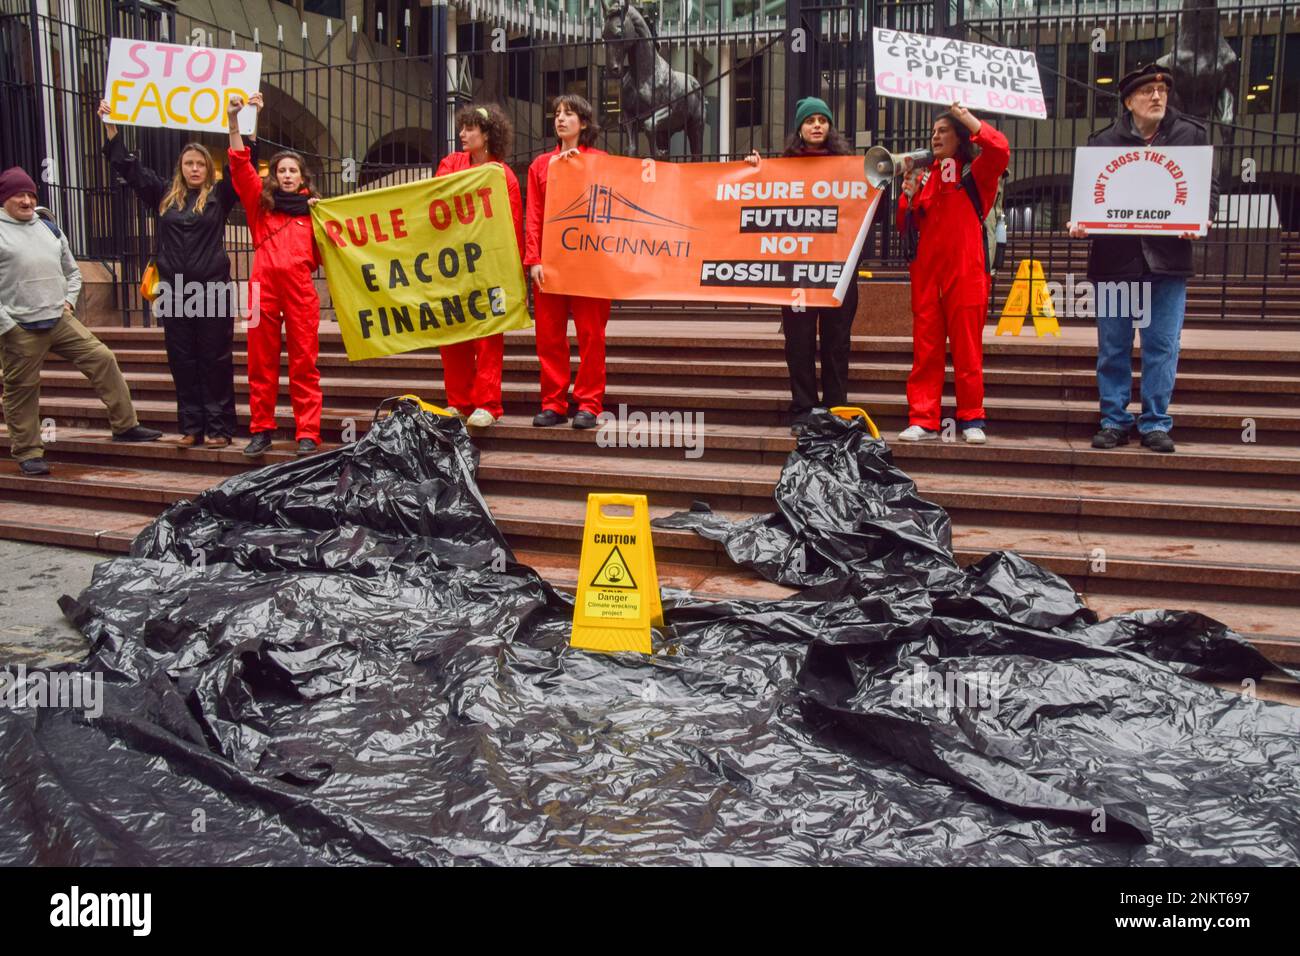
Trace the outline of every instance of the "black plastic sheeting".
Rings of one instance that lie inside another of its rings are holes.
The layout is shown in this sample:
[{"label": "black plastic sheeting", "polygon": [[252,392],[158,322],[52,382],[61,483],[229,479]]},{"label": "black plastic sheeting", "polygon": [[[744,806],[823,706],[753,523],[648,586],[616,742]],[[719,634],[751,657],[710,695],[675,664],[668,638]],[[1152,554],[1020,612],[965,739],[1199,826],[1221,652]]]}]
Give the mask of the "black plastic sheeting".
[{"label": "black plastic sheeting", "polygon": [[780,479],[777,514],[735,525],[699,510],[660,521],[720,539],[736,561],[806,590],[788,600],[708,603],[669,591],[654,656],[591,654],[567,648],[572,603],[513,557],[475,485],[476,455],[462,425],[401,406],[353,446],[239,476],[170,509],[136,540],[131,557],[99,564],[90,587],[62,607],[94,645],[81,670],[106,673],[104,714],[94,721],[74,709],[0,710],[0,863],[88,864],[315,863],[1296,863],[1300,858],[1300,710],[1219,690],[1197,679],[1258,680],[1275,668],[1224,626],[1193,612],[1150,611],[1097,622],[1063,580],[1011,553],[997,553],[964,570],[952,560],[945,512],[925,501],[861,424],[823,418],[801,438]]}]

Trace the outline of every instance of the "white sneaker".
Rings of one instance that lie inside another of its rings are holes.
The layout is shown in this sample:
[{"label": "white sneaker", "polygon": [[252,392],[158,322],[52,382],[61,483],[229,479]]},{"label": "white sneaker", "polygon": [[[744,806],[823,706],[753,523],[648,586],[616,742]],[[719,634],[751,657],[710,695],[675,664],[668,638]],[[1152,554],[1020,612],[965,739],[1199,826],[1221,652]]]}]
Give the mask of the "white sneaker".
[{"label": "white sneaker", "polygon": [[478,408],[467,418],[467,425],[482,428],[490,426],[494,424],[496,419],[490,412],[482,408]]},{"label": "white sneaker", "polygon": [[901,441],[912,442],[937,439],[939,435],[938,431],[932,431],[924,428],[918,425],[910,425],[898,434],[898,439]]},{"label": "white sneaker", "polygon": [[984,430],[978,427],[972,427],[963,430],[962,434],[965,441],[972,444],[982,444],[986,442],[986,436]]},{"label": "white sneaker", "polygon": [[443,408],[450,415],[458,418],[465,422],[466,417],[457,407],[448,405]]}]

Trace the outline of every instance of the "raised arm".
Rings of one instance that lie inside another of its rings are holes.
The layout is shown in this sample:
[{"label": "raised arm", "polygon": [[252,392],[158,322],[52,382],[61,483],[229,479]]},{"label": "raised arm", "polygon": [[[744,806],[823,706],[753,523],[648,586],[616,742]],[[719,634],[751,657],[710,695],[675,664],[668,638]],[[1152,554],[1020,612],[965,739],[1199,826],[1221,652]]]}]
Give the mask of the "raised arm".
[{"label": "raised arm", "polygon": [[[262,180],[252,162],[250,149],[244,147],[234,119],[239,107],[235,106],[238,98],[232,98],[230,117],[231,119],[228,174],[235,192],[244,208],[251,228],[260,215],[260,196],[263,186]],[[240,143],[239,148],[234,147],[236,142]]]},{"label": "raised arm", "polygon": [[[168,183],[152,170],[142,164],[136,156],[128,152],[115,124],[105,122],[104,126],[107,138],[102,151],[114,172],[125,180],[141,201],[156,212],[168,187]],[[97,113],[104,116],[112,114],[107,100],[102,100]]]},{"label": "raised arm", "polygon": [[[228,117],[228,156],[236,152],[246,153],[249,166],[256,172],[258,149],[256,133],[252,134],[246,142],[238,128],[237,114],[243,107],[242,97],[232,95]],[[233,172],[234,162],[232,158],[227,165],[226,175],[216,184],[216,194],[227,214],[241,198],[237,191]],[[260,92],[250,96],[249,103],[260,111],[263,105],[263,99]]]},{"label": "raised arm", "polygon": [[[245,146],[238,124],[238,113],[246,106],[241,96],[234,94],[229,102],[227,115],[229,140],[228,149],[233,150],[242,150]],[[260,92],[255,92],[250,96],[248,104],[258,110],[258,116],[264,105],[264,100]],[[250,134],[250,140],[256,141],[256,133]]]}]

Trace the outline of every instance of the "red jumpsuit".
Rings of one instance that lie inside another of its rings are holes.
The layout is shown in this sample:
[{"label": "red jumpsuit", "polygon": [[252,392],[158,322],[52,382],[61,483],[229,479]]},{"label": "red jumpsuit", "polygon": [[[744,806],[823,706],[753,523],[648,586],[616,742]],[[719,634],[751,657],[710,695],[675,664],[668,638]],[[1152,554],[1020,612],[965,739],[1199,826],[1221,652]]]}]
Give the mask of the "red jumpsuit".
[{"label": "red jumpsuit", "polygon": [[[579,410],[598,415],[602,412],[606,381],[605,354],[605,332],[611,305],[611,300],[549,293],[534,285],[536,346],[541,370],[541,407],[566,416],[571,372],[567,325],[568,313],[572,312],[578,339],[580,359],[578,373],[573,385],[573,399]],[[538,156],[529,167],[527,198],[527,224],[523,262],[526,269],[541,263],[542,235],[547,177],[551,160],[562,151],[558,145],[555,150]],[[579,152],[605,155],[604,151],[580,144]]]},{"label": "red jumpsuit", "polygon": [[[945,366],[945,339],[951,342],[957,407],[957,422],[982,424],[985,414],[983,404],[982,341],[989,291],[989,277],[985,269],[985,230],[961,181],[961,166],[946,180],[936,162],[916,197],[912,213],[920,235],[916,257],[910,267],[915,359],[907,384],[910,424],[938,431]],[[972,137],[972,142],[982,150],[970,167],[986,213],[992,208],[1000,177],[1009,165],[1010,149],[1005,137],[985,121]],[[903,231],[908,199],[901,195],[897,215],[899,229]]]},{"label": "red jumpsuit", "polygon": [[[499,419],[502,415],[502,378],[504,335],[497,334],[440,347],[447,403],[467,417],[480,407]],[[512,215],[521,257],[524,249],[522,202],[517,178],[510,168],[498,162],[504,170]],[[471,169],[470,155],[462,151],[450,154],[442,159],[434,175],[439,176]]]},{"label": "red jumpsuit", "polygon": [[261,205],[263,181],[250,162],[248,149],[228,151],[233,184],[246,213],[255,250],[249,302],[259,308],[249,319],[247,339],[251,434],[276,430],[275,410],[278,397],[282,320],[287,328],[290,393],[294,416],[296,440],[309,439],[319,443],[322,396],[318,366],[320,303],[312,275],[321,263],[310,216],[265,210]]}]

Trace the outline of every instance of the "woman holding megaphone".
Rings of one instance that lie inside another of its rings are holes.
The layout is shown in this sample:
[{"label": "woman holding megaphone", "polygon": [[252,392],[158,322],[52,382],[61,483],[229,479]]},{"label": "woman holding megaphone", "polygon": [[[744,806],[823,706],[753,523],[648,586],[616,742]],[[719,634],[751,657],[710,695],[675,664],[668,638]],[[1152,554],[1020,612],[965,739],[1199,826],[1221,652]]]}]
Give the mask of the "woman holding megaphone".
[{"label": "woman holding megaphone", "polygon": [[[126,149],[116,124],[104,120],[107,139],[103,151],[114,172],[126,182],[144,206],[157,216],[153,270],[157,281],[148,283],[168,293],[150,299],[154,316],[163,327],[167,359],[176,390],[178,424],[182,449],[203,445],[222,447],[230,445],[236,426],[233,363],[234,320],[238,305],[230,296],[206,294],[212,283],[227,287],[231,279],[230,261],[225,246],[226,219],[238,200],[229,175],[218,180],[210,151],[195,141],[182,147],[170,180],[162,177]],[[184,295],[185,286],[196,283],[205,287],[205,294],[196,298]],[[113,114],[108,101],[102,99],[97,114],[106,118]],[[254,93],[249,102],[260,109],[262,96]],[[196,315],[193,310],[201,301],[203,313]],[[238,136],[237,126],[232,123],[232,139]]]},{"label": "woman holding megaphone", "polygon": [[951,342],[956,392],[956,421],[965,441],[978,444],[986,441],[982,357],[982,337],[990,288],[984,220],[996,197],[999,179],[1010,163],[1010,148],[1006,137],[956,102],[933,121],[931,143],[934,159],[928,169],[911,168],[904,177],[897,217],[900,233],[915,240],[916,254],[910,266],[914,361],[907,385],[909,424],[898,437],[905,442],[938,438],[945,367],[945,341]]}]

